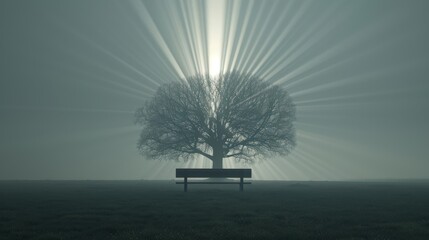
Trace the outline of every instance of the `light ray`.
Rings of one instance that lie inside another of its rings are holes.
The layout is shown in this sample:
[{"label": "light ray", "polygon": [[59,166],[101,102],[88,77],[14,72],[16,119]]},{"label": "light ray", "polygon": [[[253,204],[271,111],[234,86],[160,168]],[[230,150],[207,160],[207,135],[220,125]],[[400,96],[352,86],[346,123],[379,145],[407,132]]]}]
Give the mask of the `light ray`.
[{"label": "light ray", "polygon": [[[98,49],[102,52],[114,59],[118,62],[125,66],[129,69],[136,73],[143,78],[143,79],[148,80],[156,86],[159,86],[159,82],[158,82],[147,75],[126,61],[116,55],[110,51],[95,43],[81,35],[82,38],[93,45],[94,47]],[[141,82],[133,79],[128,78],[129,81],[134,83],[140,86],[144,86],[146,85]]]},{"label": "light ray", "polygon": [[[151,54],[155,55],[157,60],[162,64],[162,69],[163,69],[162,73],[168,73],[169,75],[170,76],[166,79],[174,79],[178,77],[177,71],[175,71],[169,59],[164,56],[162,51],[158,51],[160,50],[157,41],[152,38],[148,38],[147,34],[144,33],[141,28],[140,25],[132,21],[135,30],[139,35],[143,41],[148,46],[148,50],[151,50]],[[163,80],[163,78],[159,78],[159,80]],[[144,58],[143,61],[145,60]],[[146,65],[141,65],[144,66]]]},{"label": "light ray", "polygon": [[[319,19],[305,31],[298,35],[296,39],[291,44],[287,51],[278,56],[274,62],[265,71],[263,77],[280,84],[282,82],[274,79],[284,78],[301,68],[306,69],[309,63],[308,61],[296,68],[293,64],[295,63],[314,46],[318,44],[324,37],[329,35],[329,32],[333,31],[338,25],[340,21],[326,26],[327,19],[338,9],[339,5],[335,5],[327,9]],[[314,61],[313,57],[317,57],[320,55],[312,55],[312,57],[309,61]],[[304,13],[308,5],[302,7]],[[348,14],[344,13],[340,16],[343,18]],[[328,52],[328,49],[324,50]]]},{"label": "light ray", "polygon": [[[274,53],[284,42],[289,42],[285,37],[293,37],[296,35],[292,35],[291,30],[296,26],[298,22],[303,16],[305,12],[304,9],[306,9],[310,2],[305,0],[304,3],[300,5],[298,9],[295,10],[296,14],[291,15],[290,21],[288,21],[286,27],[282,31],[279,36],[275,37],[276,41],[272,43],[270,48],[262,59],[261,58],[259,66],[255,67],[255,71],[259,73],[262,78],[268,79],[266,75],[272,71],[273,66],[281,64],[282,60],[277,58],[277,61],[271,62],[267,60],[270,58],[276,59]],[[289,46],[287,52],[281,54],[284,56],[289,56],[289,52],[294,50],[297,48],[294,46]],[[275,26],[276,28],[281,27],[280,23],[284,22],[279,20],[278,25]],[[262,66],[268,66],[268,69],[261,70]],[[284,16],[284,17],[288,17],[288,9]],[[298,41],[295,41],[295,45],[299,43]],[[274,38],[274,32],[272,38]],[[292,12],[292,10],[294,9],[290,8]]]},{"label": "light ray", "polygon": [[234,36],[233,44],[232,46],[233,52],[232,50],[231,66],[229,66],[229,69],[235,70],[239,68],[238,67],[242,45],[245,40],[245,34],[248,28],[251,16],[251,10],[253,6],[254,2],[250,1],[245,3],[244,5],[242,1],[241,3],[240,1],[240,10],[241,10],[237,16],[238,17],[233,20],[236,20],[236,25],[235,29],[240,29],[240,31],[236,31],[235,31],[235,35],[238,32],[238,36]]},{"label": "light ray", "polygon": [[168,46],[165,41],[152,18],[150,13],[147,9],[143,2],[139,1],[131,1],[132,4],[137,11],[136,11],[142,22],[144,26],[146,26],[151,33],[155,40],[159,45],[160,48],[164,53],[167,59],[169,59],[172,66],[173,67],[180,78],[184,78],[185,74],[181,68],[176,58],[172,53],[172,52]]},{"label": "light ray", "polygon": [[[104,84],[97,84],[96,87],[100,89],[106,89],[104,90],[115,92],[115,93],[125,95],[129,97],[141,100],[144,100],[145,96],[151,96],[156,90],[147,86],[142,89],[137,89],[122,83],[119,81],[115,81],[101,76],[88,71],[83,71],[76,67],[67,66],[72,69],[77,73],[83,74],[83,77],[89,77],[89,79],[95,80],[100,82]],[[110,72],[122,78],[121,73],[114,71],[99,63],[93,61],[89,61],[86,59],[81,59],[88,62],[88,64],[93,65],[108,72]],[[108,87],[106,86],[106,83],[113,85],[116,88]],[[123,77],[128,78],[127,76],[123,76]],[[85,84],[89,84],[87,81]]]},{"label": "light ray", "polygon": [[[83,62],[88,65],[97,67],[105,72],[109,72],[119,77],[120,80],[125,80],[130,83],[139,87],[139,90],[135,87],[124,84],[120,82],[122,81],[112,80],[109,78],[103,77],[90,71],[83,71],[79,66],[73,65],[66,65],[67,68],[76,73],[83,74],[82,78],[86,76],[93,80],[96,80],[101,82],[110,84],[115,86],[115,88],[108,88],[105,84],[101,84],[97,85],[97,88],[103,89],[126,95],[130,97],[140,99],[144,99],[143,95],[151,96],[156,90],[156,87],[151,87],[141,82],[130,77],[119,71],[115,71],[104,64],[93,60],[89,57],[85,57],[85,54],[67,49],[60,49],[69,56],[77,58],[81,62]],[[103,48],[90,40],[82,34],[71,30],[66,27],[62,27],[65,29],[71,34],[75,37],[88,43],[92,46]],[[84,84],[89,84],[88,82],[84,82]],[[61,66],[63,68],[66,66]]]},{"label": "light ray", "polygon": [[180,8],[183,13],[182,17],[186,34],[186,41],[184,41],[189,43],[188,47],[191,53],[192,65],[194,69],[193,75],[200,74],[204,73],[204,66],[202,63],[202,58],[200,49],[202,48],[201,43],[201,39],[200,28],[199,24],[198,17],[192,13],[198,12],[198,6],[192,2],[185,4],[185,2],[180,2]]},{"label": "light ray", "polygon": [[[252,31],[252,35],[256,35],[256,39],[254,40],[248,55],[247,59],[244,60],[242,65],[244,66],[239,69],[243,69],[244,72],[251,72],[256,75],[257,71],[254,70],[254,65],[261,62],[261,56],[266,49],[268,43],[272,42],[269,41],[270,37],[266,36],[267,30],[270,35],[274,34],[274,31],[269,31],[271,28],[269,19],[265,16],[270,16],[274,14],[275,10],[278,10],[279,2],[277,2],[269,7],[268,12],[263,12],[267,10],[261,7],[259,12],[259,16],[257,17],[262,24],[259,28],[255,25]],[[277,21],[276,27],[278,27],[281,21]],[[288,9],[287,5],[285,8]],[[286,3],[290,4],[291,2]]]},{"label": "light ray", "polygon": [[[306,72],[311,71],[330,59],[332,59],[344,51],[352,49],[370,37],[379,32],[386,26],[388,22],[392,20],[392,16],[389,16],[380,21],[375,24],[364,27],[364,28],[349,35],[344,39],[329,48],[327,48],[322,52],[317,55],[313,55],[312,58],[307,61],[302,65],[290,71],[278,80],[275,83],[281,84],[284,82],[288,82],[286,86],[288,88],[306,79],[303,76]],[[301,47],[297,56],[292,56],[284,63],[286,66],[292,63],[300,55],[310,48],[310,47],[317,43],[317,40],[321,39],[323,35],[330,32],[334,29],[334,25],[324,31],[319,31],[318,36],[311,38],[313,40],[307,42]],[[336,63],[340,63],[344,58],[344,60],[356,58],[356,54],[349,57],[343,58],[337,58]],[[368,49],[363,49],[363,53],[358,53],[358,57],[362,54],[369,53]],[[343,13],[342,18],[347,17]],[[321,67],[322,70],[327,67]],[[279,71],[282,67],[278,67]]]}]

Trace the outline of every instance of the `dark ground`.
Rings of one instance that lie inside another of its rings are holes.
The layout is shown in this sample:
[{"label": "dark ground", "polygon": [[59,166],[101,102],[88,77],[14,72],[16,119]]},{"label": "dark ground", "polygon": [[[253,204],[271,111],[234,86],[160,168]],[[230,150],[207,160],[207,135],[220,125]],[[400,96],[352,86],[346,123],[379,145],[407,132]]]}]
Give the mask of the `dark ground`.
[{"label": "dark ground", "polygon": [[0,240],[23,239],[27,240],[36,239],[189,239],[378,239],[429,239],[429,182],[379,182],[375,183],[353,182],[264,182],[256,181],[251,185],[245,185],[245,192],[238,192],[238,185],[190,185],[188,193],[182,193],[182,185],[177,185],[172,181],[0,181]]}]

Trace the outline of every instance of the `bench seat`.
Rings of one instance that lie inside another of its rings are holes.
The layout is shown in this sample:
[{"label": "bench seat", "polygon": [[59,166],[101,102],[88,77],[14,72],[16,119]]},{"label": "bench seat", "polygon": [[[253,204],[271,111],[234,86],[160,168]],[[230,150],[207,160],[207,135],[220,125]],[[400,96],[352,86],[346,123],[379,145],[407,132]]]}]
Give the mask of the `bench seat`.
[{"label": "bench seat", "polygon": [[[251,169],[219,169],[197,168],[177,168],[176,171],[176,178],[182,178],[185,180],[182,182],[176,182],[176,184],[184,184],[184,192],[187,192],[187,185],[190,184],[239,184],[239,190],[243,192],[243,184],[251,184],[251,182],[244,182],[244,178],[251,178]],[[239,178],[239,181],[218,181],[214,180],[214,181],[209,180],[199,181],[188,181],[188,178]]]},{"label": "bench seat", "polygon": [[[188,181],[187,184],[240,184],[240,182],[239,181],[229,182],[225,182],[219,181],[221,182],[209,181],[211,182],[205,181]],[[183,184],[186,182],[176,182],[176,184]],[[251,184],[251,182],[244,182],[241,184]]]}]

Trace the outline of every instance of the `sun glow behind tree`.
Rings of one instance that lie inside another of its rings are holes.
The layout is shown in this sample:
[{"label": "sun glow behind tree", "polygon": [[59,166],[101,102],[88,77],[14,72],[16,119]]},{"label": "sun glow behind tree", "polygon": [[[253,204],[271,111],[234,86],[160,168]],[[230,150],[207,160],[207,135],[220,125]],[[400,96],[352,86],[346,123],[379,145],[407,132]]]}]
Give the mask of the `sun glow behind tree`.
[{"label": "sun glow behind tree", "polygon": [[219,74],[224,73],[221,68],[222,63],[222,54],[224,31],[225,9],[226,4],[226,0],[208,0],[207,3],[207,13],[208,17],[207,22],[208,39],[209,71],[210,76],[216,78]]}]

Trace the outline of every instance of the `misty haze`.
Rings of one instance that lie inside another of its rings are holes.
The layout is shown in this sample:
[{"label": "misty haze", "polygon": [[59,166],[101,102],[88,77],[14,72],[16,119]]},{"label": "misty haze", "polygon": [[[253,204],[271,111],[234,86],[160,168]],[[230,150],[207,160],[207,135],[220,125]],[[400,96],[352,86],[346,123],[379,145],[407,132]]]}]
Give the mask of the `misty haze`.
[{"label": "misty haze", "polygon": [[358,1],[318,0],[190,0],[186,1],[112,0],[1,0],[0,10],[0,239],[314,239],[429,239],[429,163],[427,151],[429,112],[429,45],[429,2],[422,0],[364,0]]}]

